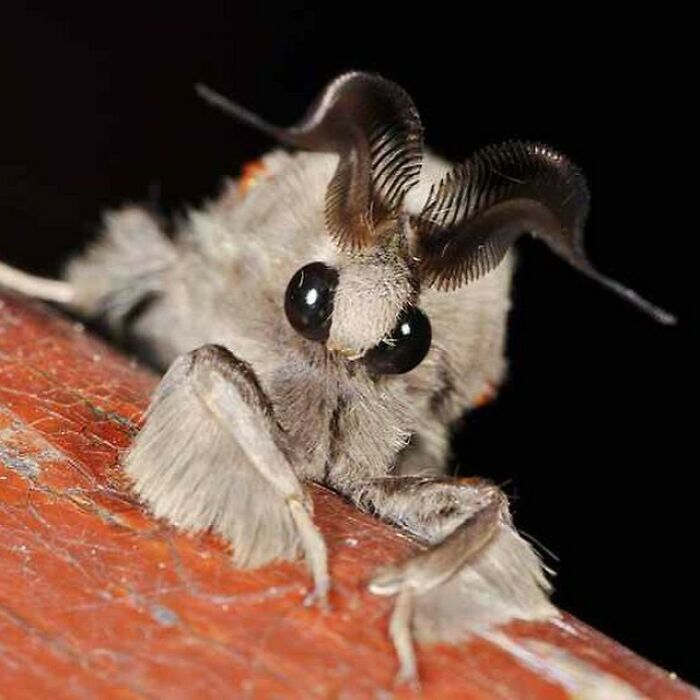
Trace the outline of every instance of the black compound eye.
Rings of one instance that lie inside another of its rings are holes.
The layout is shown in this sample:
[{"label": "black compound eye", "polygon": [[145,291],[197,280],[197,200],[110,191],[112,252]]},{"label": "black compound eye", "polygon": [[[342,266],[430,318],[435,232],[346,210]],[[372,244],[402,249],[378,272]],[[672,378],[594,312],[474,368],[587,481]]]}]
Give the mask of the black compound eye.
[{"label": "black compound eye", "polygon": [[363,360],[370,370],[378,374],[399,374],[408,372],[420,364],[430,348],[432,335],[430,322],[425,314],[416,307],[407,307],[399,316],[396,325],[389,338],[381,342],[365,354]]},{"label": "black compound eye", "polygon": [[285,312],[290,323],[297,332],[308,339],[318,341],[324,341],[328,339],[334,300],[334,294],[338,279],[338,274],[336,270],[320,262],[315,262],[307,265],[298,270],[290,281],[285,294]]}]

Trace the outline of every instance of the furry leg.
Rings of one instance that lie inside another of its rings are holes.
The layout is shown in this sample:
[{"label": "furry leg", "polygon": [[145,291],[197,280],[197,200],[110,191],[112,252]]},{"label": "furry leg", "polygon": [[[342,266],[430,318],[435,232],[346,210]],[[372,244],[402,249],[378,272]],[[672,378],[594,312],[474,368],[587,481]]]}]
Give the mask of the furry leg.
[{"label": "furry leg", "polygon": [[27,273],[0,262],[0,286],[17,291],[30,296],[62,304],[69,304],[74,300],[75,294],[73,287],[70,283],[36,276]]},{"label": "furry leg", "polygon": [[251,368],[222,346],[206,345],[177,359],[161,381],[147,414],[145,424],[126,457],[125,466],[139,497],[150,506],[154,514],[190,531],[214,530],[232,544],[234,562],[241,567],[258,567],[272,560],[295,558],[302,549],[311,569],[315,586],[312,598],[325,606],[329,584],[325,542],[311,519],[312,506],[286,456],[285,436],[275,419],[272,406]]},{"label": "furry leg", "polygon": [[397,600],[390,630],[400,663],[398,681],[415,680],[416,670],[412,639],[424,642],[444,641],[455,642],[513,619],[541,619],[558,614],[547,598],[550,588],[537,555],[513,528],[505,495],[496,487],[485,480],[475,479],[454,480],[428,477],[389,477],[372,481],[350,496],[362,507],[407,530],[428,544],[428,548],[402,564],[384,567],[377,572],[369,585],[370,591],[378,595],[397,595]]}]

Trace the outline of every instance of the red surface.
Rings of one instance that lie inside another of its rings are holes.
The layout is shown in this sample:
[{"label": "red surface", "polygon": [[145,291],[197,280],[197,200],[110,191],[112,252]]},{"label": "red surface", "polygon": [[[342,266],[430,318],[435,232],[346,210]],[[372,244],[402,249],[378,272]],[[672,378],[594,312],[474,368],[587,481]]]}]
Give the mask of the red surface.
[{"label": "red surface", "polygon": [[[369,595],[364,586],[376,565],[405,557],[416,546],[394,530],[353,509],[331,493],[315,488],[316,517],[329,545],[333,589],[329,614],[300,605],[310,581],[303,564],[280,564],[245,573],[232,568],[225,545],[210,536],[188,537],[150,518],[130,496],[119,466],[119,457],[133,435],[157,378],[85,333],[83,329],[15,297],[0,295],[0,674],[0,697],[201,698],[225,697],[380,698],[411,696],[413,690],[392,688],[396,662],[386,634],[391,601]],[[515,647],[543,652],[529,661],[484,641],[420,649],[418,656],[424,698],[566,698],[566,680],[553,662],[559,651],[616,677],[648,698],[700,698],[694,690],[569,616],[554,624],[512,624],[507,631]]]}]

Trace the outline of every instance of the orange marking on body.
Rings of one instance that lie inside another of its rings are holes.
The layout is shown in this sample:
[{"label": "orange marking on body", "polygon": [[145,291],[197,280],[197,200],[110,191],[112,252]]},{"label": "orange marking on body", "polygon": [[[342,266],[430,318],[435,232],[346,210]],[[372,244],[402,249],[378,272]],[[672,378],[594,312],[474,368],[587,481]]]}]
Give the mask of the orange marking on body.
[{"label": "orange marking on body", "polygon": [[473,403],[473,408],[479,408],[489,403],[494,400],[497,394],[497,386],[490,382],[488,382],[482,392],[479,394],[477,396]]},{"label": "orange marking on body", "polygon": [[261,159],[253,161],[251,161],[243,165],[241,177],[239,178],[238,187],[241,194],[247,194],[251,188],[258,184],[260,180],[267,172],[267,168]]}]

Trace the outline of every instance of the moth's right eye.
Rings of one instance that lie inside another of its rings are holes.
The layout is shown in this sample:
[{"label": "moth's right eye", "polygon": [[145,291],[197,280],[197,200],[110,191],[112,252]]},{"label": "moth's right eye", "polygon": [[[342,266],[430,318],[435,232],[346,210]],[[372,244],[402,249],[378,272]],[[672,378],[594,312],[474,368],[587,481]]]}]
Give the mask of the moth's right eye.
[{"label": "moth's right eye", "polygon": [[300,334],[310,340],[321,341],[327,340],[329,333],[334,300],[334,295],[338,280],[338,274],[336,270],[320,262],[315,262],[307,265],[298,270],[290,281],[285,294],[285,313],[292,327]]}]

